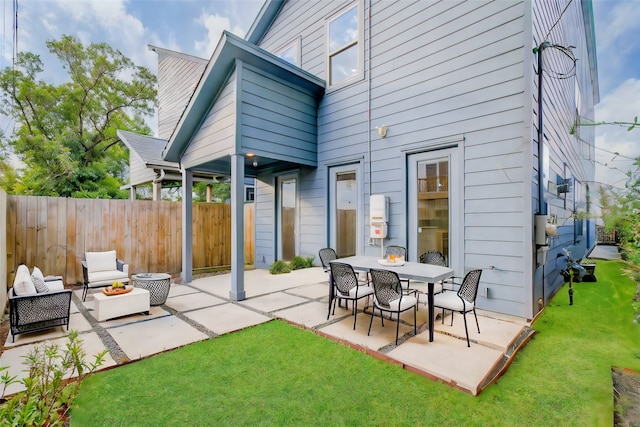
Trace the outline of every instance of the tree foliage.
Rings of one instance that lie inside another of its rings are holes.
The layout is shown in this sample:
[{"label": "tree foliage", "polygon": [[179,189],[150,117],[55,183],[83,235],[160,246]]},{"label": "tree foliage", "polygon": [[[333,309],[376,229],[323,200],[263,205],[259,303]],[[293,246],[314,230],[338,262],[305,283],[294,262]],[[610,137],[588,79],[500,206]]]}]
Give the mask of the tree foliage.
[{"label": "tree foliage", "polygon": [[607,192],[601,189],[601,195],[602,213],[606,229],[610,231],[616,230],[620,243],[620,248],[624,257],[635,265],[640,266],[640,156],[634,161],[635,171],[627,172],[628,179],[623,190],[612,190]]},{"label": "tree foliage", "polygon": [[[156,77],[145,67],[137,66],[119,51],[104,43],[95,43],[85,46],[72,36],[65,35],[60,40],[47,42],[48,49],[60,62],[69,75],[69,81],[56,86],[37,78],[44,68],[39,56],[28,52],[19,52],[15,69],[8,67],[0,72],[0,113],[12,117],[18,127],[12,135],[0,136],[25,165],[24,172],[16,179],[5,173],[2,178],[2,185],[9,193],[70,197],[126,198],[127,194],[119,189],[128,171],[128,152],[117,136],[118,129],[149,135],[150,130],[144,121],[144,116],[153,114],[156,101]],[[9,165],[5,154],[3,166]]]}]

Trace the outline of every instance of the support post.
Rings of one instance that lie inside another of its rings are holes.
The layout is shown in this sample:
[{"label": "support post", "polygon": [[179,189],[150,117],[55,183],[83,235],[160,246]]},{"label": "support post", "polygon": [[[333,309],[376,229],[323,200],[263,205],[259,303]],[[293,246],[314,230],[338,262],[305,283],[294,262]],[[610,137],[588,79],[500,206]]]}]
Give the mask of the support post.
[{"label": "support post", "polygon": [[231,287],[229,296],[232,301],[240,301],[246,298],[244,287],[244,155],[235,154],[231,156]]},{"label": "support post", "polygon": [[193,260],[192,255],[192,218],[193,214],[192,209],[193,172],[189,170],[183,170],[182,173],[182,269],[181,276],[184,283],[190,283],[192,279]]}]

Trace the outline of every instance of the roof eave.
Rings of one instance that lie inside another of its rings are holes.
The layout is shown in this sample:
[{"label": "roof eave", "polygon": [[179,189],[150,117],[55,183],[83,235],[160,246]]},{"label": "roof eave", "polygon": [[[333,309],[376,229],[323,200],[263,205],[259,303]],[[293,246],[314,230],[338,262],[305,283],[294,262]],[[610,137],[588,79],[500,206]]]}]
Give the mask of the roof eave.
[{"label": "roof eave", "polygon": [[275,75],[281,76],[287,80],[306,89],[318,97],[324,93],[325,84],[323,80],[228,32],[224,31],[220,40],[191,99],[165,149],[163,155],[164,160],[178,162],[211,106],[217,97],[236,61],[240,60]]}]

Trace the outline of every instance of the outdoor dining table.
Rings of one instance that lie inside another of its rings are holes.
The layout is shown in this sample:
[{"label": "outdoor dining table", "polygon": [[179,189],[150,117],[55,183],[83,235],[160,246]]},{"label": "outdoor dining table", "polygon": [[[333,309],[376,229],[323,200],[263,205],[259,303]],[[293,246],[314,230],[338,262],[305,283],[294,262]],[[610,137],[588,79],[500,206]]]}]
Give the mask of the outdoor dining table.
[{"label": "outdoor dining table", "polygon": [[[426,282],[428,286],[428,300],[429,338],[429,342],[433,342],[434,327],[434,283],[446,279],[454,275],[454,271],[447,267],[414,262],[406,262],[402,265],[396,265],[392,266],[387,264],[381,265],[377,257],[365,256],[352,256],[334,260],[329,262],[338,262],[348,264],[352,266],[354,270],[367,271],[371,269],[382,269],[395,271],[401,279],[411,279]],[[334,287],[330,286],[331,290]]]}]

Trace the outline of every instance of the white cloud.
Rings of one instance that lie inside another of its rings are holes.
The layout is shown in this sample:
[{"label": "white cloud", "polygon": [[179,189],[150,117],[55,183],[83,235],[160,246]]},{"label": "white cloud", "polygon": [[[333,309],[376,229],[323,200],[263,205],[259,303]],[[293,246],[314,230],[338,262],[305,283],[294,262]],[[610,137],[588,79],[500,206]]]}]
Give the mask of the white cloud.
[{"label": "white cloud", "polygon": [[231,28],[231,23],[229,18],[215,14],[209,14],[204,11],[201,15],[195,22],[205,27],[207,31],[205,37],[201,40],[196,40],[194,43],[196,55],[206,58],[210,57],[219,41],[223,31],[226,30],[240,36],[244,36],[244,31],[238,26]]},{"label": "white cloud", "polygon": [[[625,173],[633,167],[633,159],[640,157],[640,126],[628,132],[628,125],[612,125],[606,124],[597,126],[596,131],[596,159],[600,164],[596,164],[596,181],[619,187],[625,183]],[[628,79],[621,84],[613,91],[602,98],[600,103],[596,107],[595,112],[596,122],[633,122],[635,117],[640,115],[640,79]],[[611,154],[612,153],[619,153],[619,155]]]}]

